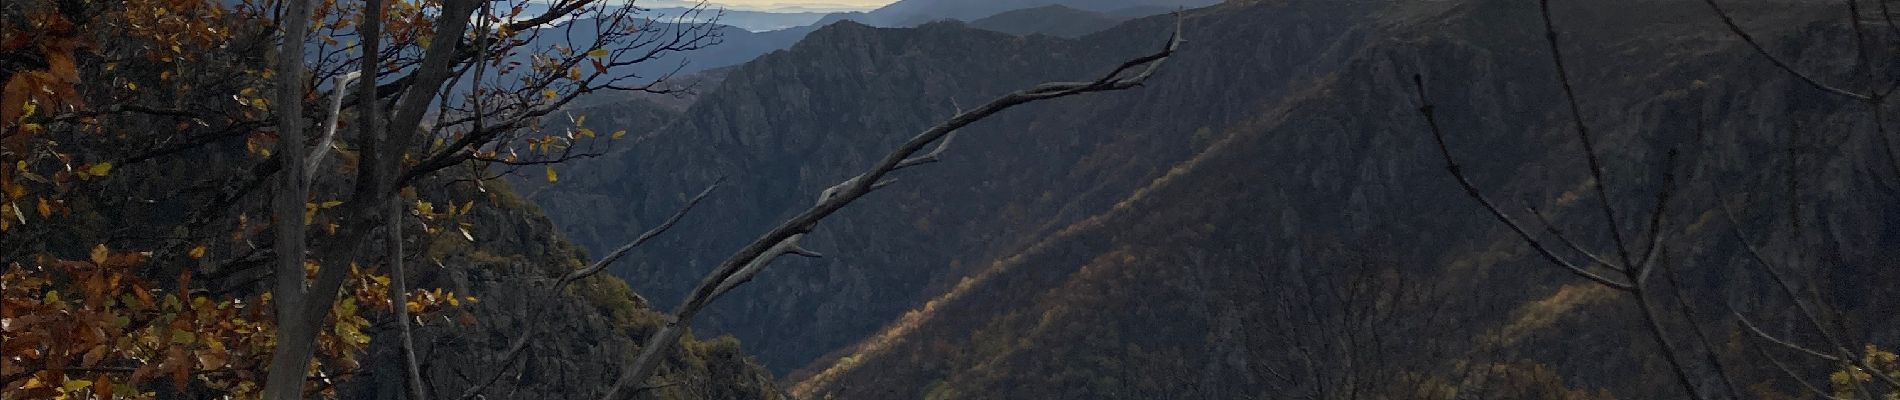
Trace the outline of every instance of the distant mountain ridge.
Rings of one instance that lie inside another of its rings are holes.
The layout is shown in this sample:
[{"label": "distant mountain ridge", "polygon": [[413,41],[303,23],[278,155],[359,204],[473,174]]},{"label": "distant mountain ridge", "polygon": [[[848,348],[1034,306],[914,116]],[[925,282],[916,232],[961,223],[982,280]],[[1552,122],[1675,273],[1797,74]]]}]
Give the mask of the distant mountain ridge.
[{"label": "distant mountain ridge", "polygon": [[[843,14],[835,18],[845,18],[876,26],[894,27],[913,26],[941,19],[972,21],[1014,10],[1034,8],[1052,5],[1060,5],[1082,10],[1101,12],[1162,12],[1178,8],[1197,8],[1220,4],[1222,0],[986,0],[901,0],[886,6],[863,13]],[[1137,15],[1122,14],[1126,17],[1139,17],[1153,14]]]},{"label": "distant mountain ridge", "polygon": [[969,26],[980,29],[990,30],[1018,35],[1042,34],[1060,37],[1074,38],[1107,29],[1128,19],[1101,12],[1082,10],[1058,4],[1005,12],[969,22]]},{"label": "distant mountain ridge", "polygon": [[[1410,76],[1424,75],[1435,105],[1481,187],[1535,200],[1573,197],[1548,182],[1582,186],[1581,166],[1536,24],[1535,6],[1511,1],[1411,2],[1295,0],[1230,3],[1186,12],[1188,46],[1141,89],[1032,105],[968,127],[941,163],[917,171],[822,224],[804,243],[826,258],[784,260],[701,315],[699,330],[737,335],[804,398],[1229,398],[1270,393],[1325,393],[1347,383],[1393,376],[1426,376],[1470,360],[1506,372],[1506,388],[1536,391],[1459,393],[1481,398],[1673,398],[1652,345],[1632,333],[1625,308],[1543,264],[1457,190],[1423,129]],[[727,185],[697,215],[614,270],[659,305],[669,305],[732,249],[809,202],[810,196],[874,161],[896,142],[964,107],[1036,82],[1089,76],[1159,43],[1173,19],[1149,16],[1076,39],[1008,35],[950,22],[893,30],[844,21],[820,29],[794,47],[733,68],[724,81],[651,137],[612,157],[581,163],[537,198],[560,228],[589,249],[615,244],[668,212],[679,197],[723,177]],[[1853,132],[1867,117],[1763,64],[1713,25],[1697,1],[1587,2],[1559,6],[1587,112],[1613,153],[1618,209],[1647,207],[1665,149],[1687,145],[1664,133],[1696,131],[1698,120],[1731,133],[1697,157],[1698,166],[1730,183],[1786,179],[1763,169],[1788,126]],[[1900,243],[1900,214],[1884,208],[1891,198],[1850,172],[1880,162],[1874,147],[1841,144],[1840,158],[1800,164],[1830,173],[1813,200],[1866,217],[1827,221],[1841,243],[1842,275],[1896,276],[1884,250]],[[1298,283],[1361,263],[1399,270],[1447,313],[1438,326],[1380,325],[1296,315],[1312,288]],[[1685,286],[1722,287],[1742,251],[1690,216],[1669,225],[1681,236],[1716,237],[1680,250]],[[1852,35],[1809,14],[1756,12],[1772,52],[1851,47]],[[1695,189],[1681,198],[1701,208],[1734,195]],[[1821,77],[1853,76],[1847,65],[1805,60]],[[1748,190],[1751,204],[1775,204],[1781,192]],[[1304,371],[1329,379],[1304,383],[1279,371]],[[1549,206],[1568,222],[1582,212],[1562,203]],[[1772,231],[1775,220],[1748,221],[1747,232]],[[1358,346],[1361,331],[1388,341]],[[1415,347],[1427,338],[1448,347]],[[1323,363],[1350,359],[1352,369]]]},{"label": "distant mountain ridge", "polygon": [[[718,259],[818,191],[884,153],[894,142],[965,107],[1044,81],[1080,79],[1162,45],[1170,18],[1155,16],[1077,41],[1045,36],[1019,37],[952,24],[932,24],[913,29],[883,29],[845,21],[827,26],[790,49],[738,67],[676,120],[620,155],[565,167],[562,181],[534,197],[571,238],[589,249],[602,249],[638,229],[639,222],[675,202],[671,194],[698,188],[724,175],[727,188],[673,234],[628,259],[640,261],[616,270],[661,306],[677,300],[685,284],[699,280],[699,268]],[[888,188],[866,203],[850,208],[808,239],[808,245],[851,247],[820,260],[783,260],[758,280],[714,306],[697,326],[708,331],[735,333],[773,371],[786,372],[872,331],[937,289],[955,285],[962,274],[1039,236],[1105,207],[1212,139],[1208,131],[1248,117],[1245,103],[1207,101],[1284,94],[1289,80],[1253,80],[1184,88],[1169,84],[1222,67],[1210,55],[1190,51],[1179,65],[1136,94],[1113,93],[1031,106],[966,129],[956,142],[971,152],[949,154],[942,168],[920,169],[929,183]],[[1307,58],[1248,56],[1240,62],[1299,70]],[[1284,53],[1324,52],[1325,48],[1289,47]],[[1033,125],[1038,135],[1012,133]],[[1164,107],[1136,107],[1143,102],[1160,102]],[[1075,118],[1076,113],[1099,114],[1102,118]],[[931,240],[938,236],[968,238],[955,241]]]},{"label": "distant mountain ridge", "polygon": [[[831,12],[811,11],[759,11],[714,7],[709,10],[717,12],[717,23],[736,27],[754,32],[766,32],[807,26],[816,23]],[[653,12],[675,15],[680,15],[692,10],[690,8],[676,7],[651,8]],[[711,18],[713,13],[708,11],[707,17]]]}]

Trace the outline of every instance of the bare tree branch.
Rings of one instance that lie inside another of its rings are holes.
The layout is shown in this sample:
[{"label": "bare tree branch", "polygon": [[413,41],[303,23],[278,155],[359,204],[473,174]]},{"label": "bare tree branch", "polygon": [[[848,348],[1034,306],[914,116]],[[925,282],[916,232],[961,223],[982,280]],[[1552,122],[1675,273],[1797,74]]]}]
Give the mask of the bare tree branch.
[{"label": "bare tree branch", "polygon": [[1447,169],[1469,196],[1477,201],[1498,220],[1509,227],[1523,240],[1548,261],[1576,275],[1620,291],[1630,291],[1635,288],[1632,284],[1618,281],[1581,267],[1556,254],[1486,196],[1463,172],[1462,168],[1451,154],[1443,132],[1435,116],[1435,107],[1426,94],[1421,75],[1413,75],[1415,86],[1420,103],[1419,111],[1425,119]]},{"label": "bare tree branch", "polygon": [[1796,69],[1786,62],[1769,52],[1751,35],[1745,30],[1714,0],[1703,0],[1731,32],[1748,45],[1757,53],[1769,61],[1775,66],[1795,76],[1810,86],[1823,91],[1860,101],[1870,101],[1875,99],[1871,96],[1840,89],[1821,82]]},{"label": "bare tree branch", "polygon": [[[1779,268],[1764,255],[1758,246],[1741,231],[1740,224],[1732,208],[1723,201],[1718,201],[1734,233],[1752,258],[1759,263],[1786,296],[1790,297],[1809,325],[1823,336],[1839,355],[1838,359],[1869,371],[1869,375],[1875,376],[1894,389],[1900,389],[1900,379],[1886,374],[1878,373],[1879,369],[1867,364],[1864,359],[1846,345],[1833,330],[1823,323],[1816,305],[1809,304],[1803,300],[1795,286],[1782,273]],[[1784,341],[1774,341],[1779,344],[1792,345]],[[1813,351],[1805,351],[1809,353],[1820,354]],[[1758,335],[1763,333],[1756,329]]]},{"label": "bare tree branch", "polygon": [[1745,330],[1762,339],[1781,346],[1790,349],[1821,359],[1834,362],[1839,362],[1843,360],[1839,357],[1816,351],[1792,342],[1774,336],[1766,332],[1738,311],[1732,311],[1731,314]]},{"label": "bare tree branch", "polygon": [[[353,71],[332,80],[332,101],[328,111],[328,117],[325,124],[325,132],[305,162],[306,180],[314,180],[317,171],[325,159],[334,148],[334,141],[342,106],[343,99],[347,93],[347,88],[364,74],[359,71]],[[365,25],[376,24],[380,25],[380,21],[365,22]],[[373,45],[366,44],[365,50],[373,50]],[[368,10],[379,14],[380,10]],[[374,55],[366,55],[367,58]]]},{"label": "bare tree branch", "polygon": [[1818,398],[1832,400],[1847,400],[1847,399],[1834,396],[1816,387],[1799,374],[1794,371],[1785,363],[1778,358],[1760,348],[1756,348],[1757,353],[1766,358],[1788,377],[1795,381],[1812,394]]},{"label": "bare tree branch", "polygon": [[1527,199],[1525,205],[1526,209],[1545,227],[1546,231],[1558,239],[1564,245],[1573,251],[1583,255],[1591,261],[1608,268],[1620,270],[1625,268],[1618,264],[1610,261],[1581,246],[1569,237],[1546,215]]},{"label": "bare tree branch", "polygon": [[[581,279],[597,274],[632,250],[668,231],[673,227],[721,185],[723,177],[696,195],[662,223],[646,231],[630,242],[616,249],[590,266],[567,273],[560,277],[547,288],[548,295],[553,296],[559,295],[566,286]],[[515,340],[492,365],[496,366],[488,378],[478,381],[456,398],[460,400],[473,400],[505,374],[508,368],[502,367],[508,365],[526,349],[532,338],[537,337],[536,333],[530,329]]]},{"label": "bare tree branch", "polygon": [[1670,292],[1676,301],[1677,306],[1682,312],[1703,350],[1702,354],[1705,360],[1715,371],[1730,399],[1741,399],[1739,386],[1716,352],[1714,343],[1703,327],[1694,307],[1690,304],[1684,293],[1686,289],[1681,285],[1675,269],[1666,263],[1661,266],[1668,270],[1664,276],[1670,287]]},{"label": "bare tree branch", "polygon": [[[798,246],[799,240],[825,218],[874,190],[888,174],[898,170],[915,154],[959,129],[1013,107],[1032,102],[1086,93],[1122,90],[1137,87],[1155,74],[1163,63],[1177,51],[1182,41],[1182,19],[1178,14],[1174,29],[1162,50],[1152,54],[1126,61],[1110,72],[1090,82],[1061,82],[1047,83],[1003,96],[971,111],[961,113],[944,122],[913,137],[870,169],[822,192],[815,205],[758,238],[717,266],[680,305],[669,322],[646,340],[640,354],[603,396],[606,400],[616,400],[627,394],[622,390],[645,380],[684,334],[699,311],[725,293],[749,280],[776,258],[786,254],[809,253]],[[1124,78],[1123,72],[1146,66],[1140,74]]]},{"label": "bare tree branch", "polygon": [[1545,38],[1552,56],[1552,62],[1587,162],[1592,181],[1591,185],[1597,193],[1598,203],[1607,222],[1613,243],[1626,268],[1638,268],[1624,239],[1615,210],[1607,190],[1608,184],[1595,145],[1581,111],[1563,56],[1549,7],[1549,0],[1540,0],[1539,4],[1546,35]]}]

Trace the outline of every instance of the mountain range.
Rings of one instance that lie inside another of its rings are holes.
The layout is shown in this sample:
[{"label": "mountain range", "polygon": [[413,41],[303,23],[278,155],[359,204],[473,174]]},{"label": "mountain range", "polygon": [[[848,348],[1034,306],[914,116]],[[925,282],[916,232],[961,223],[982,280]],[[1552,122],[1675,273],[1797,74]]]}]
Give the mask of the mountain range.
[{"label": "mountain range", "polygon": [[[1533,5],[1509,1],[1415,2],[1233,1],[1184,13],[1188,46],[1142,89],[1032,105],[965,128],[944,158],[828,220],[804,242],[826,258],[785,260],[717,304],[695,326],[735,336],[801,398],[1229,398],[1264,393],[1300,393],[1323,399],[1342,387],[1404,394],[1458,387],[1479,398],[1679,397],[1627,301],[1544,263],[1466,196],[1447,173],[1423,119],[1417,77],[1474,184],[1550,212],[1591,246],[1609,243],[1610,229],[1635,230],[1636,222],[1603,223],[1578,201],[1590,179]],[[917,9],[950,19],[994,14],[980,4],[909,0],[818,29],[790,48],[738,66],[680,113],[631,128],[644,133],[616,154],[572,165],[562,181],[530,196],[568,238],[595,252],[642,230],[686,194],[724,177],[726,188],[686,222],[614,271],[658,306],[671,306],[713,263],[907,137],[960,109],[1038,82],[1088,77],[1161,45],[1174,17],[1137,18],[1079,38],[1010,35],[953,22],[878,29]],[[1583,1],[1554,6],[1581,108],[1605,149],[1612,209],[1645,210],[1677,174],[1713,184],[1679,189],[1663,222],[1683,308],[1704,310],[1741,303],[1785,311],[1737,268],[1747,262],[1729,229],[1761,234],[1792,249],[1802,234],[1786,225],[1825,226],[1831,267],[1816,269],[1821,276],[1889,276],[1899,217],[1885,208],[1894,191],[1864,173],[1887,161],[1865,135],[1867,112],[1761,60],[1698,1],[1660,0],[1639,2]],[[1794,65],[1824,78],[1855,76],[1847,54],[1855,37],[1845,22],[1810,9],[1765,2],[1734,7],[1771,53],[1791,55]],[[1881,315],[1894,305],[1846,298],[1848,315]],[[1720,228],[1715,204],[1739,204],[1741,225]],[[1780,159],[1792,140],[1830,155]],[[1863,338],[1893,337],[1892,327],[1856,327]],[[1092,22],[1107,4],[1096,2],[1087,14],[1045,7]],[[1776,186],[1797,179],[1813,190],[1794,195]],[[1496,382],[1472,384],[1474,365]],[[1752,366],[1730,366],[1742,373],[1771,373]],[[1797,138],[1793,131],[1839,133]]]}]

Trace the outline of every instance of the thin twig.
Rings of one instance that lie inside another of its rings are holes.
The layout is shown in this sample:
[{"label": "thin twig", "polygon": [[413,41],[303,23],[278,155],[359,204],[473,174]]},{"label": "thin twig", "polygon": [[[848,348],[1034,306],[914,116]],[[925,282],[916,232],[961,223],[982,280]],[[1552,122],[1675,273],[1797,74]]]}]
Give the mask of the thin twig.
[{"label": "thin twig", "polygon": [[1710,7],[1732,33],[1751,47],[1755,52],[1768,60],[1778,68],[1791,74],[1811,86],[1822,91],[1846,97],[1860,101],[1871,101],[1873,97],[1841,89],[1823,83],[1796,69],[1786,62],[1771,53],[1743,28],[1714,0],[1704,0],[1704,3]]},{"label": "thin twig", "polygon": [[1548,261],[1567,270],[1572,273],[1619,291],[1629,291],[1635,289],[1632,284],[1618,281],[1590,271],[1571,262],[1556,254],[1486,196],[1463,172],[1462,168],[1451,154],[1444,134],[1436,118],[1434,105],[1428,99],[1422,81],[1422,76],[1414,75],[1414,81],[1420,103],[1419,111],[1426,121],[1447,169],[1468,195],[1477,201],[1498,220],[1508,226],[1523,240]]}]

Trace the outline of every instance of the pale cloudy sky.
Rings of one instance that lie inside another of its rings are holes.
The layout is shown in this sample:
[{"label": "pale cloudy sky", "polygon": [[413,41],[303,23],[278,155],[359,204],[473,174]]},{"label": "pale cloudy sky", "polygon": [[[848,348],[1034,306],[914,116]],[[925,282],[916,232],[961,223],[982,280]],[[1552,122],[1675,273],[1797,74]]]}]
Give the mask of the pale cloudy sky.
[{"label": "pale cloudy sky", "polygon": [[[792,7],[800,7],[827,10],[870,10],[893,2],[896,0],[711,0],[712,3],[736,9],[770,9]],[[650,6],[666,6],[683,3],[689,3],[689,1],[671,0],[643,0],[638,3]]]}]

